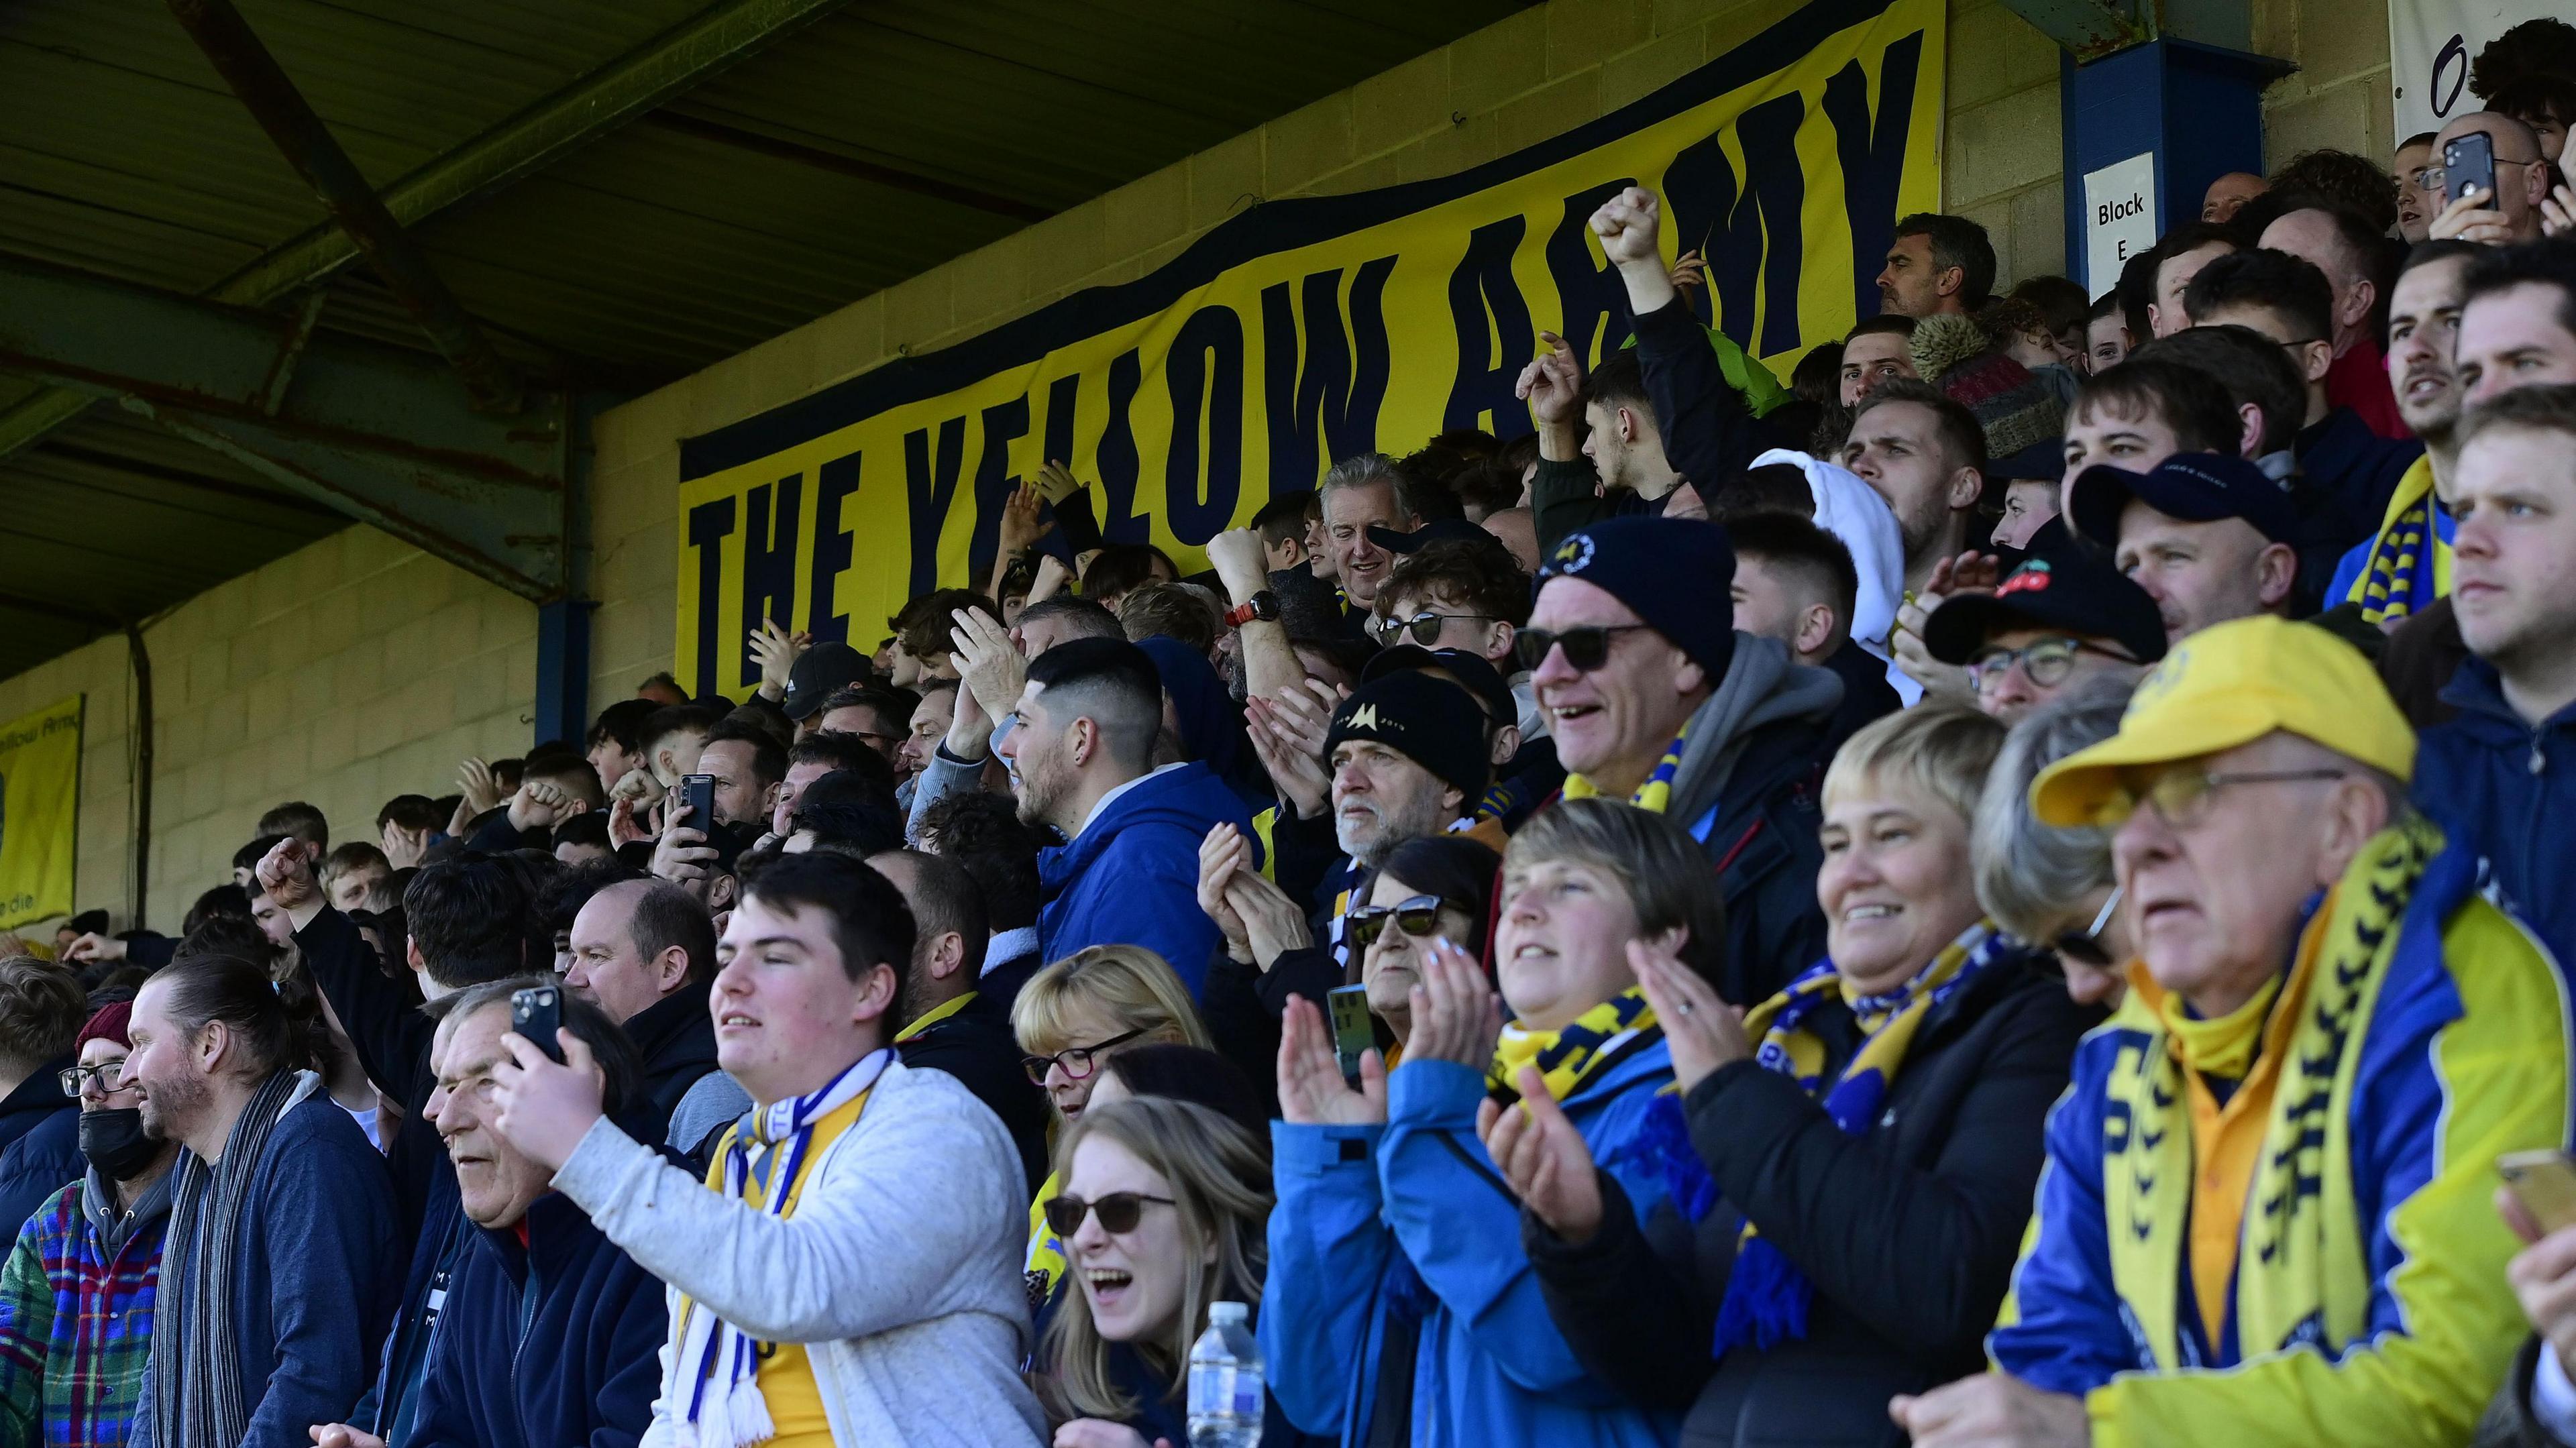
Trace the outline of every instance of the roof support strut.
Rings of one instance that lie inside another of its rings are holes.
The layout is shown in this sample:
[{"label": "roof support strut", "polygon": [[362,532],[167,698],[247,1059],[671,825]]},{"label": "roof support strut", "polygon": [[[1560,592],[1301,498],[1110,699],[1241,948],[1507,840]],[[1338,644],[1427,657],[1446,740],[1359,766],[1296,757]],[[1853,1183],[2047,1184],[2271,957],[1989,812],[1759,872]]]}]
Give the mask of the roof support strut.
[{"label": "roof support strut", "polygon": [[[538,99],[479,134],[382,187],[379,197],[394,220],[405,227],[488,196],[673,99],[790,33],[846,5],[849,0],[715,0],[704,9],[559,90]],[[281,243],[235,272],[207,294],[218,301],[259,306],[277,301],[327,279],[358,256],[355,245],[336,224],[325,222]],[[0,459],[28,445],[85,411],[97,396],[58,389],[38,394],[0,413]]]},{"label": "roof support strut", "polygon": [[310,186],[352,242],[462,378],[478,406],[498,414],[517,411],[521,392],[517,377],[434,268],[417,239],[404,229],[262,41],[228,0],[166,0],[170,10],[298,175]]},{"label": "roof support strut", "polygon": [[[298,317],[215,304],[0,254],[0,371],[29,377],[93,400],[108,399],[347,516],[359,519],[533,601],[546,602],[570,591],[569,492],[576,420],[565,396],[531,392],[520,415],[506,419],[475,409],[438,360],[418,351],[310,332]],[[281,387],[280,372],[292,362],[292,380]]]}]

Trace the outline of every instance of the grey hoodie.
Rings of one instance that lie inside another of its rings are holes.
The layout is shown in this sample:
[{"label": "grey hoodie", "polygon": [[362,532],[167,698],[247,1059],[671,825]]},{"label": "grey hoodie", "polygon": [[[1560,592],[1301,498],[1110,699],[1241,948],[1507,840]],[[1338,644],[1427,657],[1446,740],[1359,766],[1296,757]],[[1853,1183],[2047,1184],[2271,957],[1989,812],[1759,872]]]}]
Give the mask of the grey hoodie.
[{"label": "grey hoodie", "polygon": [[1785,643],[1737,632],[1731,661],[1715,692],[1695,711],[1689,723],[1683,757],[1673,783],[1667,817],[1689,829],[1722,797],[1750,736],[1761,726],[1782,720],[1807,718],[1821,727],[1829,722],[1842,701],[1843,683],[1829,670],[1793,663]]}]

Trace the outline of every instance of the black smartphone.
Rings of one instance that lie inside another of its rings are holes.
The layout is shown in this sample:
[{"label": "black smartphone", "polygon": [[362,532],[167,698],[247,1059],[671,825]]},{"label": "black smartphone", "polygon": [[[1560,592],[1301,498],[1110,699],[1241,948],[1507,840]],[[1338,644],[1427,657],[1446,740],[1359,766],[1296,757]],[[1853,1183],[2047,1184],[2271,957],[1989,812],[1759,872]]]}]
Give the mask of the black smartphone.
[{"label": "black smartphone", "polygon": [[2480,208],[2495,210],[2497,185],[2492,139],[2484,133],[2470,132],[2445,143],[2446,202],[2456,202],[2470,185],[2477,188]]},{"label": "black smartphone", "polygon": [[689,813],[679,822],[711,838],[714,826],[713,813],[713,795],[716,781],[714,776],[706,774],[690,774],[683,777],[680,788],[681,801]]},{"label": "black smartphone", "polygon": [[1349,985],[1329,990],[1327,1000],[1338,1065],[1347,1083],[1357,1088],[1361,1080],[1361,1054],[1375,1046],[1374,1030],[1364,985]]},{"label": "black smartphone", "polygon": [[566,1060],[557,1036],[561,1026],[561,1004],[558,988],[551,985],[516,990],[511,995],[512,1030],[534,1043],[550,1058],[560,1065]]}]

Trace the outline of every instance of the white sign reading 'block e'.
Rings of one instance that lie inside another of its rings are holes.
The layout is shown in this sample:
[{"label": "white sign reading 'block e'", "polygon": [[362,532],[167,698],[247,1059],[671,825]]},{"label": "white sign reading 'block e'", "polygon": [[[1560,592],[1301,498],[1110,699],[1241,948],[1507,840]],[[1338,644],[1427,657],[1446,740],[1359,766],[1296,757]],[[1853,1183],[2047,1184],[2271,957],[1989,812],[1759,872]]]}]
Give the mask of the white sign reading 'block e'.
[{"label": "white sign reading 'block e'", "polygon": [[2154,155],[2148,151],[2084,174],[2086,289],[2096,298],[2115,285],[2126,262],[2154,245],[2157,238]]}]

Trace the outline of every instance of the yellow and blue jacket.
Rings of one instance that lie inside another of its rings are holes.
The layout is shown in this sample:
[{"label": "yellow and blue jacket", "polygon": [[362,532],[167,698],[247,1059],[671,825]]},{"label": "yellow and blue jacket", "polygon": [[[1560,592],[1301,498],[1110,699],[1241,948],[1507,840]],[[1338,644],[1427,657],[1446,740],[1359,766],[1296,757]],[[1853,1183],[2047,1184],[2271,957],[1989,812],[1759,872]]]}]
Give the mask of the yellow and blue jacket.
[{"label": "yellow and blue jacket", "polygon": [[[1989,1353],[1996,1367],[2038,1388],[2084,1398],[2096,1448],[2145,1443],[2463,1443],[2528,1330],[2503,1273],[2518,1244],[2491,1206],[2499,1154],[2564,1145],[2570,1129],[2567,1002],[2548,954],[2518,922],[2477,895],[2474,853],[2440,850],[2438,832],[2414,826],[2433,851],[2412,880],[2371,869],[2406,844],[2406,829],[2384,832],[2310,920],[2276,1010],[2297,1013],[2289,1029],[2265,1039],[2277,1073],[2255,1150],[2241,1153],[2234,1175],[2209,1144],[2202,1083],[2183,1080],[2155,1002],[2140,991],[2079,1047],[2070,1088],[2052,1112],[2034,1218]],[[2192,1246],[2195,1197],[2212,1179],[2242,1184],[2241,1213],[2220,1206],[2202,1225],[2238,1217],[2234,1254],[2196,1288]]]}]

